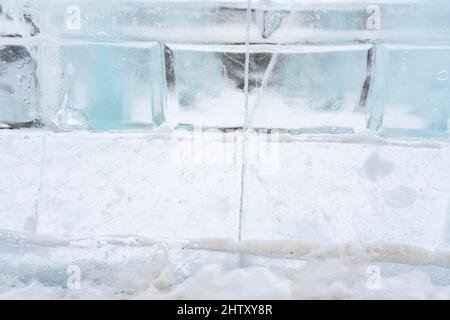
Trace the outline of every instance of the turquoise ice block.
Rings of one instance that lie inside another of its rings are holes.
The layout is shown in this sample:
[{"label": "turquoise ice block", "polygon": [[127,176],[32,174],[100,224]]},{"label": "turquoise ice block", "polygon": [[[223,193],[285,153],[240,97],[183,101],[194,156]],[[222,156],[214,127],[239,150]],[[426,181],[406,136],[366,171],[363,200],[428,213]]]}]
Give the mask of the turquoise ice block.
[{"label": "turquoise ice block", "polygon": [[55,119],[56,124],[64,129],[83,128],[94,130],[148,129],[159,125],[164,119],[163,111],[165,100],[164,96],[163,59],[159,44],[154,43],[132,46],[131,45],[83,43],[75,45],[64,45],[57,49],[60,59],[61,78],[59,80],[61,84],[60,91],[56,93],[60,104],[57,109]]},{"label": "turquoise ice block", "polygon": [[379,130],[385,136],[438,137],[447,137],[450,127],[450,86],[449,82],[450,60],[450,46],[444,45],[389,45],[378,46],[373,89],[369,106],[369,124],[371,128]]}]

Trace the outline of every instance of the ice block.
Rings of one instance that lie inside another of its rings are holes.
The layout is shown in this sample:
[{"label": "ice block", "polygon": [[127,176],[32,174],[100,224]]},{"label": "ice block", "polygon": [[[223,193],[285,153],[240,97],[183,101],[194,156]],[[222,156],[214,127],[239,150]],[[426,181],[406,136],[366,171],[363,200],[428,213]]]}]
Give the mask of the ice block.
[{"label": "ice block", "polygon": [[48,27],[48,33],[56,37],[76,39],[87,39],[101,41],[153,40],[164,41],[214,42],[245,42],[246,1],[200,0],[176,1],[148,0],[139,0],[135,1],[127,0],[98,1],[90,0],[52,0],[51,5],[51,23]]},{"label": "ice block", "polygon": [[369,41],[427,41],[432,40],[443,41],[448,40],[450,33],[450,23],[448,19],[450,12],[450,4],[444,0],[394,0],[390,1],[338,0],[323,1],[307,0],[252,0],[252,17],[251,42],[288,43],[293,43],[302,41],[313,42]]},{"label": "ice block", "polygon": [[168,124],[174,127],[181,126],[198,126],[227,128],[232,127],[242,127],[244,123],[244,106],[245,102],[244,81],[245,75],[244,71],[245,49],[243,45],[232,46],[218,45],[190,45],[168,44],[168,52],[166,64],[166,70],[168,77],[168,103],[167,114]]},{"label": "ice block", "polygon": [[173,0],[55,1],[3,0],[0,7],[0,43],[3,60],[0,75],[1,104],[0,117],[3,122],[30,123],[38,118],[39,123],[66,129],[119,130],[137,129],[151,130],[164,123],[174,128],[199,126],[217,128],[281,128],[293,133],[352,133],[368,129],[388,137],[448,137],[449,117],[447,78],[448,72],[446,53],[450,37],[450,4],[443,0],[396,0],[392,1],[334,0],[319,1],[305,0],[214,0]]},{"label": "ice block", "polygon": [[387,136],[439,137],[447,137],[450,126],[450,94],[449,79],[450,61],[450,47],[446,45],[403,45],[387,44],[378,46],[376,68],[372,96],[369,104],[370,112],[370,127]]},{"label": "ice block", "polygon": [[37,46],[28,43],[24,40],[35,36],[39,33],[39,29],[31,18],[32,8],[21,6],[19,1],[16,5],[12,2],[5,1],[0,4],[0,122],[12,127],[19,126],[30,126],[34,120],[38,119],[39,105],[39,82],[37,72],[38,65],[37,54]]},{"label": "ice block", "polygon": [[373,47],[369,44],[345,45],[254,45],[250,46],[252,61],[260,57],[267,56],[267,62],[258,70],[251,70],[249,79],[254,79],[257,83],[257,88],[249,93],[250,98],[249,107],[249,122],[251,127],[289,129],[297,133],[350,133],[365,129],[366,123],[363,104],[365,100],[363,94],[368,65],[370,66]]},{"label": "ice block", "polygon": [[131,44],[73,43],[69,43],[59,46],[49,45],[45,47],[48,57],[49,73],[44,78],[44,85],[47,90],[47,103],[49,120],[59,128],[66,129],[115,130],[132,129],[148,129],[159,125],[164,119],[163,110],[165,102],[164,93],[163,58],[160,45],[156,43]]}]

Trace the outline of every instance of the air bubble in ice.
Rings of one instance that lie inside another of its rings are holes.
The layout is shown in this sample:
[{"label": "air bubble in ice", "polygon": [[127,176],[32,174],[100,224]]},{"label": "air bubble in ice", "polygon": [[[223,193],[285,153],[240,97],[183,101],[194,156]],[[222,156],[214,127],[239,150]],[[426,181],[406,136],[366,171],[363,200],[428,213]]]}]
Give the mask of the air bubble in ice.
[{"label": "air bubble in ice", "polygon": [[446,81],[448,80],[449,74],[447,70],[442,70],[442,71],[438,73],[437,78],[440,81]]},{"label": "air bubble in ice", "polygon": [[416,195],[415,191],[410,188],[403,186],[398,186],[391,190],[387,196],[386,201],[389,207],[394,208],[400,209],[401,208],[405,208],[410,206],[413,205],[416,200]]}]

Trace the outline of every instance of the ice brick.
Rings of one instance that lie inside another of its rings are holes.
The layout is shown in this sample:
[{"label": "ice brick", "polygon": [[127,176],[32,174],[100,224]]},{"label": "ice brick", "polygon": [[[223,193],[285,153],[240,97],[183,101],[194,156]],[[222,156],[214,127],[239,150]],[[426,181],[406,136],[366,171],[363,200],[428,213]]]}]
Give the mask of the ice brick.
[{"label": "ice brick", "polygon": [[39,30],[34,20],[35,15],[31,16],[32,9],[29,5],[25,6],[25,2],[20,2],[5,1],[0,4],[0,122],[13,123],[27,123],[35,120],[38,116],[38,107],[39,101],[37,69],[37,47],[27,43],[23,38],[29,38],[38,34]]},{"label": "ice brick", "polygon": [[166,68],[168,91],[168,101],[167,120],[169,124],[175,127],[181,125],[196,125],[222,127],[231,127],[244,126],[244,116],[245,96],[244,92],[245,72],[245,45],[186,45],[168,44],[168,50]]},{"label": "ice brick", "polygon": [[413,0],[386,1],[382,0],[368,2],[355,0],[346,1],[284,0],[252,0],[252,16],[251,42],[289,43],[302,41],[313,42],[334,42],[354,40],[389,40],[398,41],[411,40],[426,41],[431,39],[444,40],[450,36],[450,23],[448,19],[450,12],[450,4],[444,0],[419,1]]},{"label": "ice brick", "polygon": [[[180,159],[183,150],[190,149],[190,134],[185,139],[179,136],[158,137],[150,134],[132,133],[106,133],[72,132],[53,135],[49,137],[38,226],[38,233],[58,237],[92,237],[106,235],[130,235],[143,236],[153,239],[177,239],[212,237],[235,238],[237,235],[240,192],[240,167],[231,162],[224,162],[198,165],[186,158]],[[226,154],[236,158],[239,147],[231,141],[218,147],[227,147]],[[218,136],[205,136],[196,142],[206,145],[217,143]]]},{"label": "ice brick", "polygon": [[[36,48],[19,44],[4,44],[0,43],[0,122],[13,123],[20,123],[32,121],[38,117],[38,109],[39,101],[36,54]],[[0,36],[0,41],[4,40]]]},{"label": "ice brick", "polygon": [[381,45],[377,51],[376,68],[370,106],[370,124],[372,128],[381,130],[384,135],[391,136],[440,137],[446,136],[450,129],[450,82],[449,78],[450,66],[450,47],[445,45],[427,46],[403,45]]},{"label": "ice brick", "polygon": [[300,141],[279,143],[279,171],[271,175],[263,175],[251,167],[247,172],[242,225],[243,239],[265,239],[298,240],[314,244],[363,243],[403,244],[433,248],[448,246],[448,211],[450,191],[450,174],[448,168],[450,161],[450,149],[448,144],[426,143],[390,145],[386,144],[375,146],[373,144]]},{"label": "ice brick", "polygon": [[371,63],[372,45],[317,46],[309,45],[281,45],[271,46],[251,45],[250,50],[251,61],[260,68],[254,67],[250,69],[250,81],[255,84],[255,88],[250,87],[249,117],[250,125],[254,127],[297,129],[303,132],[346,133],[353,132],[366,127],[363,102],[363,90]]},{"label": "ice brick", "polygon": [[260,42],[281,43],[302,41],[306,40],[319,41],[327,41],[335,39],[344,40],[348,40],[352,38],[359,38],[364,31],[373,26],[367,25],[370,14],[368,11],[368,5],[357,1],[351,3],[339,1],[329,1],[325,2],[317,1],[303,1],[299,0],[289,1],[256,0],[252,1],[253,11],[251,42]]},{"label": "ice brick", "polygon": [[[165,101],[164,92],[163,57],[158,43],[136,44],[108,44],[82,43],[70,43],[60,46],[46,45],[47,72],[44,76],[46,96],[42,99],[46,101],[50,120],[58,126],[64,129],[83,128],[94,130],[114,130],[150,128],[160,124],[163,119],[163,110]],[[58,81],[55,86],[55,76]]]},{"label": "ice brick", "polygon": [[52,3],[52,20],[49,32],[57,36],[67,38],[107,40],[150,40],[173,41],[197,41],[201,42],[210,41],[245,42],[246,1],[229,1],[205,0],[183,1],[140,0],[136,1],[126,0],[100,1],[90,0],[59,0]]},{"label": "ice brick", "polygon": [[42,163],[43,162],[44,138],[45,133],[41,132],[30,132],[18,130],[0,130],[0,229],[20,231],[35,232],[37,223],[36,216],[36,211],[39,204],[38,202]]}]

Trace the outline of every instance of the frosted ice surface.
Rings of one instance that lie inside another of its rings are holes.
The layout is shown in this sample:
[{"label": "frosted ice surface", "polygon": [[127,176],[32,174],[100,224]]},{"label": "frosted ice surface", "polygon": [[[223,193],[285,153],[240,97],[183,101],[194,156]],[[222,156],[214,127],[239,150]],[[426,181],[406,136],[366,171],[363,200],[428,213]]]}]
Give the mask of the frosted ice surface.
[{"label": "frosted ice surface", "polygon": [[23,134],[19,134],[14,130],[1,130],[0,139],[0,229],[6,229],[20,231],[35,232],[37,223],[36,218],[36,208],[41,178],[41,167],[43,155],[43,132],[30,132]]},{"label": "frosted ice surface", "polygon": [[449,220],[448,215],[450,180],[449,163],[450,149],[448,145],[415,147],[407,144],[394,146],[387,145],[375,147],[368,144],[313,143],[292,142],[280,144],[279,172],[272,175],[261,175],[255,170],[247,170],[247,187],[244,200],[243,239],[297,239],[307,242],[332,244],[353,242],[360,243],[408,243],[421,247],[434,249],[448,246],[448,233]]},{"label": "frosted ice surface", "polygon": [[[56,134],[48,136],[46,161],[43,165],[45,170],[40,202],[38,233],[49,236],[60,238],[127,234],[155,239],[176,239],[221,237],[226,238],[236,238],[238,224],[240,171],[238,165],[230,164],[193,166],[190,162],[182,163],[172,160],[176,157],[175,150],[183,149],[183,140],[165,138],[160,140],[139,132],[132,136],[116,133],[100,133],[96,134],[71,132],[62,134]],[[241,157],[235,153],[240,149],[230,142],[228,152],[235,157]],[[203,144],[218,138],[204,136]],[[189,135],[184,143],[189,145]]]}]

